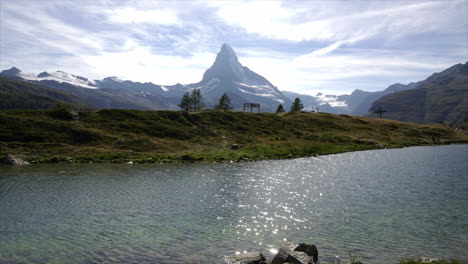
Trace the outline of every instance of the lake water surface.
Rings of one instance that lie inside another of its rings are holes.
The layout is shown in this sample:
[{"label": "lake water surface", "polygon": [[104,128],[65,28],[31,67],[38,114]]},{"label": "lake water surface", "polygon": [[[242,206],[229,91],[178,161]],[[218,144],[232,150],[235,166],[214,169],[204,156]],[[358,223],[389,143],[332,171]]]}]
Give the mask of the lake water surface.
[{"label": "lake water surface", "polygon": [[323,264],[338,256],[347,259],[349,252],[357,256],[365,263],[398,263],[402,258],[424,256],[451,258],[468,261],[468,144],[435,147],[418,147],[399,149],[366,151],[299,159],[239,163],[161,164],[126,164],[34,165],[18,167],[0,166],[0,263],[222,263],[224,256],[240,251],[261,251],[271,258],[284,241],[303,242],[317,244]]}]

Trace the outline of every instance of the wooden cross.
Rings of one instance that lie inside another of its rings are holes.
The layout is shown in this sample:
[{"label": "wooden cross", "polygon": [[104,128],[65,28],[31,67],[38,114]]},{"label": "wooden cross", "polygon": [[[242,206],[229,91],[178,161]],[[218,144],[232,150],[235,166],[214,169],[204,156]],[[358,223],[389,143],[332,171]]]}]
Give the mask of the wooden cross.
[{"label": "wooden cross", "polygon": [[375,111],[374,112],[374,113],[378,113],[379,114],[379,118],[382,118],[382,113],[388,112],[385,110],[381,108],[383,107],[379,106],[379,108]]}]

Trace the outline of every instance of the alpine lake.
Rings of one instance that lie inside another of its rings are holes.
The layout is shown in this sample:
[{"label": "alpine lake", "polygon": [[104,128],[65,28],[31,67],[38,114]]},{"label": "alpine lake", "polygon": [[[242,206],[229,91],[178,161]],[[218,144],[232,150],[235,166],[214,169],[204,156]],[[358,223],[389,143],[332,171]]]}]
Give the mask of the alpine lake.
[{"label": "alpine lake", "polygon": [[0,263],[223,263],[224,256],[246,251],[261,251],[270,259],[285,241],[317,245],[322,263],[336,263],[337,257],[347,261],[350,253],[364,263],[399,263],[401,259],[421,256],[451,258],[468,262],[468,145],[448,145],[443,146],[364,151],[297,159],[234,163],[120,164],[48,164],[21,166],[0,166]]}]

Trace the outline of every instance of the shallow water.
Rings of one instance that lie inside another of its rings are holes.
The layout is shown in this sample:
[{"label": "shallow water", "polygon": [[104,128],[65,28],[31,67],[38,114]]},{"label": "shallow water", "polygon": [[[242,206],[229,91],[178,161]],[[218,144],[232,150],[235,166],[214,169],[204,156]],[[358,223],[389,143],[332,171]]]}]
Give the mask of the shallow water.
[{"label": "shallow water", "polygon": [[315,243],[324,264],[336,256],[346,259],[349,253],[356,255],[365,263],[398,263],[403,257],[432,256],[468,260],[468,145],[446,146],[366,151],[291,160],[232,163],[163,165],[157,164],[131,165],[123,164],[35,165],[20,167],[0,167],[0,263],[100,263],[222,263],[223,256],[239,251],[263,251],[271,259],[275,250],[285,241]]}]

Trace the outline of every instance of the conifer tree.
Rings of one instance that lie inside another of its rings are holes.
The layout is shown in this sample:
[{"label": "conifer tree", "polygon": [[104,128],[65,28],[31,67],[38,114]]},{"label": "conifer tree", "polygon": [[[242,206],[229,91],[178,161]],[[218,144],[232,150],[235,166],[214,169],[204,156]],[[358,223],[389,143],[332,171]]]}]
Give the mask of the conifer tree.
[{"label": "conifer tree", "polygon": [[198,89],[194,89],[190,98],[191,98],[193,111],[200,111],[204,109],[205,108],[205,104],[200,90]]},{"label": "conifer tree", "polygon": [[227,111],[227,110],[231,110],[232,108],[231,104],[230,99],[226,93],[223,93],[223,94],[219,100],[219,102],[215,107],[215,109]]},{"label": "conifer tree", "polygon": [[303,106],[302,102],[301,102],[300,98],[296,97],[294,101],[289,112],[292,113],[298,112],[302,111],[304,107]]},{"label": "conifer tree", "polygon": [[189,92],[186,92],[183,96],[179,105],[178,106],[184,111],[188,112],[192,110],[192,98],[190,97]]},{"label": "conifer tree", "polygon": [[283,108],[282,104],[280,104],[277,109],[276,112],[277,113],[281,113],[285,112],[284,107]]}]

